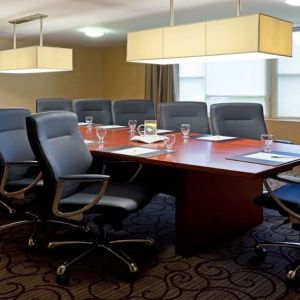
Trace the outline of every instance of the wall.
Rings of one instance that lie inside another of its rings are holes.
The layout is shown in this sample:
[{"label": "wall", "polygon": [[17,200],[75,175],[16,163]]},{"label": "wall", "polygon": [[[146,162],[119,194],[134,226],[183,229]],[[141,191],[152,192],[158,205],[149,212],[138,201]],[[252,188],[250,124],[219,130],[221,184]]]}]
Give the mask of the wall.
[{"label": "wall", "polygon": [[34,113],[35,109],[35,98],[57,97],[74,98],[99,97],[103,95],[103,76],[102,53],[101,49],[93,48],[75,48],[73,53],[74,67],[73,72],[65,72],[15,75],[11,74],[0,74],[0,107],[25,107],[30,108]]},{"label": "wall", "polygon": [[284,120],[278,120],[270,119],[266,121],[268,130],[268,132],[273,134],[275,139],[284,139],[289,140],[295,143],[296,144],[300,144],[300,122],[298,121]]},{"label": "wall", "polygon": [[124,45],[122,46],[112,47],[103,49],[103,66],[104,70],[103,79],[103,93],[105,98],[114,99],[128,99],[133,98],[140,99],[144,99],[145,95],[145,67],[143,64],[131,63],[126,63],[126,46]]}]

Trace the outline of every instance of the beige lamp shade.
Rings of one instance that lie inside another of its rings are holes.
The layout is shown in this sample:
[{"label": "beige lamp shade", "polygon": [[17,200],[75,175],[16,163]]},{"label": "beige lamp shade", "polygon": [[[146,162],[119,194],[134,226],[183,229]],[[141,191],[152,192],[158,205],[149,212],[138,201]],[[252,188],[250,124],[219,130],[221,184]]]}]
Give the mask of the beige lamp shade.
[{"label": "beige lamp shade", "polygon": [[172,64],[192,61],[211,61],[232,59],[277,58],[283,56],[292,57],[292,23],[284,20],[261,14],[244,16],[220,20],[176,26],[166,27],[150,30],[128,33],[127,44],[127,61],[132,62],[156,64]]},{"label": "beige lamp shade", "polygon": [[73,69],[72,49],[52,47],[40,46],[34,46],[30,47],[27,47],[0,51],[0,73],[10,73],[14,74],[27,73],[56,72],[61,71],[72,71]]}]

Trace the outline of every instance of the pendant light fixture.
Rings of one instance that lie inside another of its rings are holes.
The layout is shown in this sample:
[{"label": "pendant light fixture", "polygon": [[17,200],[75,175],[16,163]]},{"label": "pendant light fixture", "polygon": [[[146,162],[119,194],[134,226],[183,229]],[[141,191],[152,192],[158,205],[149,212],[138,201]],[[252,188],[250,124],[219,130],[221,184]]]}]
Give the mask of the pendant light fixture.
[{"label": "pendant light fixture", "polygon": [[288,57],[292,57],[292,23],[288,21],[283,20],[263,14],[258,14],[246,16],[240,16],[241,4],[240,0],[237,0],[237,17],[226,19],[174,26],[174,13],[173,0],[170,0],[170,25],[171,26],[128,33],[127,40],[127,61],[130,62],[156,64],[172,64],[186,62],[193,62],[198,61],[202,62],[233,59],[235,60],[240,59],[277,58],[283,56]]},{"label": "pendant light fixture", "polygon": [[[43,46],[43,19],[47,17],[47,15],[41,14],[36,14],[21,18],[9,21],[13,26],[14,37],[13,42],[13,49],[5,50],[0,51],[0,73],[7,73],[18,74],[31,73],[55,72],[64,71],[72,71],[73,69],[72,49],[53,47]],[[28,22],[34,21],[35,20],[40,20],[40,42],[39,46],[34,46],[17,48],[16,41],[16,26]]]}]

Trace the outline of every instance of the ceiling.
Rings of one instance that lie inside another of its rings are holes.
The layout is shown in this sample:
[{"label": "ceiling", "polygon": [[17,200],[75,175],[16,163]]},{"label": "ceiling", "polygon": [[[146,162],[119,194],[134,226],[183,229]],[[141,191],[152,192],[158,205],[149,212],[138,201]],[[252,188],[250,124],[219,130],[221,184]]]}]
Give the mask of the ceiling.
[{"label": "ceiling", "polygon": [[[38,13],[46,14],[50,17],[44,20],[44,38],[45,44],[57,45],[104,47],[124,43],[126,39],[126,32],[169,25],[169,0],[41,0],[20,0],[16,1],[8,0],[0,0],[0,38],[12,38],[12,25],[7,21]],[[181,24],[236,16],[237,0],[174,0],[175,18],[175,24]],[[292,21],[296,24],[300,24],[300,7],[291,6],[284,4],[284,0],[241,0],[242,10],[241,14],[246,15],[260,12]],[[38,42],[39,22],[35,21],[17,26],[17,38]],[[86,37],[77,30],[82,27],[94,27],[94,26],[107,28],[108,32],[104,37],[93,39]]]}]

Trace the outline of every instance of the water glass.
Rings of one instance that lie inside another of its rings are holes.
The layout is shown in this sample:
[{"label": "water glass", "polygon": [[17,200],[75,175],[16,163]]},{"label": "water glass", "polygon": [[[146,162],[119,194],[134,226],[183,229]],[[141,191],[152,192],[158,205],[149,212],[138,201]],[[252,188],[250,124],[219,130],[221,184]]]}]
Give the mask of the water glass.
[{"label": "water glass", "polygon": [[176,138],[175,135],[171,134],[172,135],[165,136],[164,139],[164,143],[167,149],[167,152],[172,152],[172,149],[175,143]]},{"label": "water glass", "polygon": [[99,140],[99,144],[104,144],[104,139],[106,135],[107,131],[106,132],[106,128],[101,127],[97,127],[96,130],[96,134]]},{"label": "water glass", "polygon": [[261,140],[263,144],[264,153],[265,152],[272,152],[271,145],[273,141],[273,135],[271,134],[262,134],[261,136]]},{"label": "water glass", "polygon": [[87,126],[91,126],[93,122],[93,117],[91,116],[86,116],[85,118],[85,122],[89,125]]},{"label": "water glass", "polygon": [[134,133],[135,131],[136,126],[137,124],[137,120],[129,120],[128,123],[128,125],[130,129],[130,133]]},{"label": "water glass", "polygon": [[183,138],[187,139],[188,137],[189,139],[190,128],[190,124],[181,124],[181,131],[183,135]]}]

